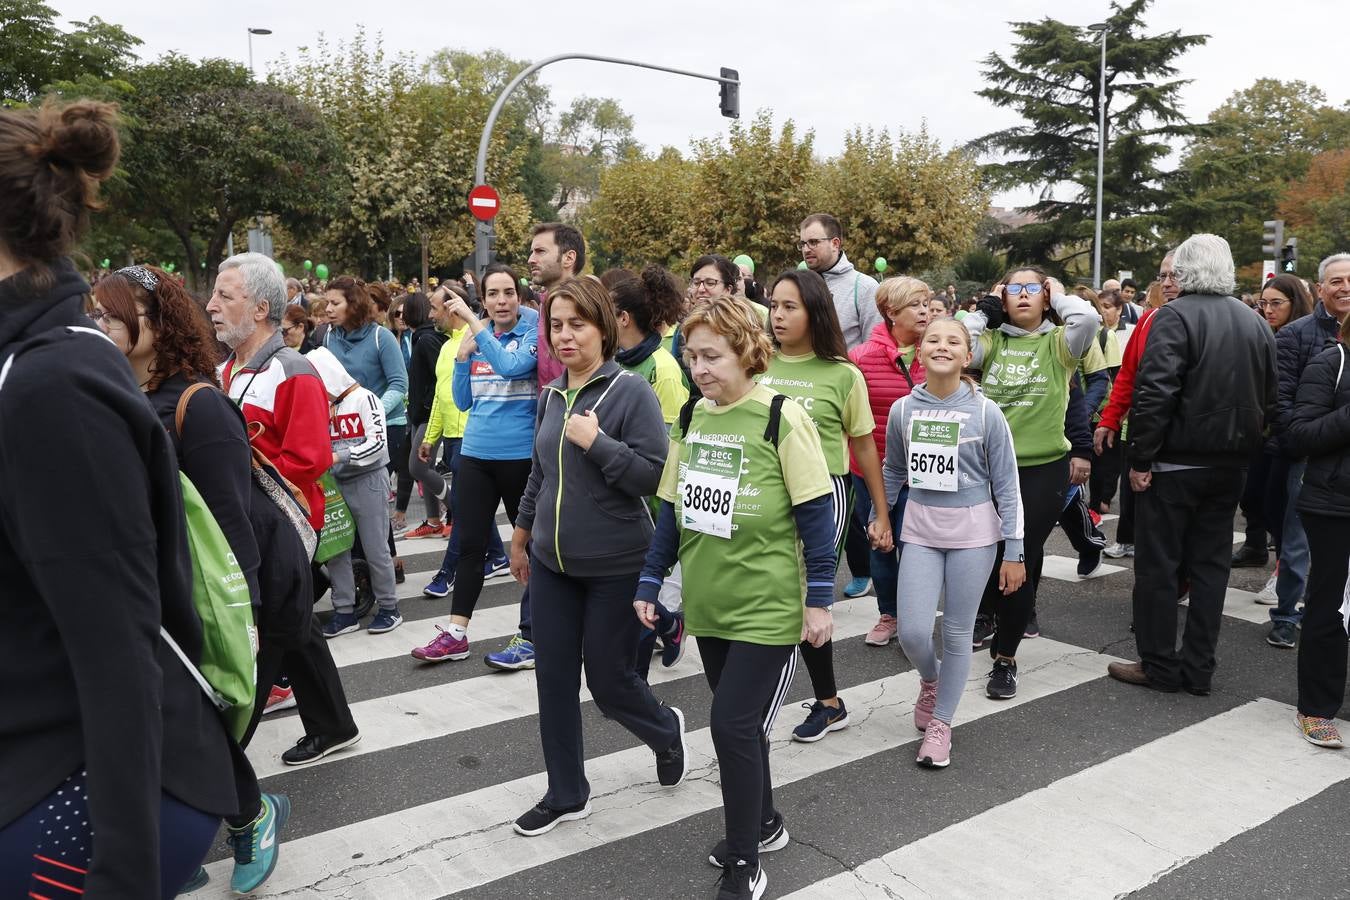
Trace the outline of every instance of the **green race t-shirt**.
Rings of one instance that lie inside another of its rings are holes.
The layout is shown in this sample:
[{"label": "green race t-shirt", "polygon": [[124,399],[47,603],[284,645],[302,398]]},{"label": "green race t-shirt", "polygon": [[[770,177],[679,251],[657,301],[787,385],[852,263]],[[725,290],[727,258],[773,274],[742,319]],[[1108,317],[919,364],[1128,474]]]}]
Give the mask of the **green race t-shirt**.
[{"label": "green race t-shirt", "polygon": [[800,404],[816,425],[830,474],[843,475],[849,471],[847,438],[872,434],[875,425],[862,373],[850,362],[821,359],[813,353],[791,357],[780,352],[771,359],[768,370],[758,379],[760,383],[786,395]]},{"label": "green race t-shirt", "polygon": [[653,388],[661,405],[663,418],[667,426],[672,425],[676,420],[689,395],[688,388],[684,381],[683,374],[673,356],[661,346],[643,361],[632,367],[623,366],[646,379]]},{"label": "green race t-shirt", "polygon": [[[673,504],[681,530],[679,557],[682,566],[685,625],[692,634],[769,645],[791,645],[800,641],[805,593],[805,566],[791,507],[832,492],[828,469],[815,427],[802,407],[790,401],[782,404],[778,448],[764,438],[774,390],[757,384],[742,399],[726,406],[714,406],[705,398],[694,407],[687,435],[675,425],[658,495]],[[695,448],[736,447],[742,459],[738,489],[731,515],[731,536],[726,539],[684,527],[684,480]]]},{"label": "green race t-shirt", "polygon": [[1072,448],[1064,433],[1064,424],[1069,396],[1069,380],[1078,361],[1071,356],[1064,338],[1064,326],[1057,326],[1048,332],[1013,337],[999,330],[986,331],[979,337],[984,349],[984,365],[981,386],[984,393],[1000,407],[1011,430],[1018,467],[1040,465],[1059,459]]}]

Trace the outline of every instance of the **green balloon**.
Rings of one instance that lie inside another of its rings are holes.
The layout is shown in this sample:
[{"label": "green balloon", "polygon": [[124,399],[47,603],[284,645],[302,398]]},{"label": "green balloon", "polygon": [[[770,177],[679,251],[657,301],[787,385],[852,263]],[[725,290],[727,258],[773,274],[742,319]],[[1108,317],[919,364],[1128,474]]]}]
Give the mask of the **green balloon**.
[{"label": "green balloon", "polygon": [[878,256],[874,262],[875,270],[880,273],[884,273],[888,266],[887,260],[883,257]]},{"label": "green balloon", "polygon": [[803,260],[803,261],[799,262],[797,266],[797,270],[806,270],[808,267],[807,263]]},{"label": "green balloon", "polygon": [[315,266],[314,273],[321,281],[327,280],[329,273],[329,269],[326,264],[321,263]]},{"label": "green balloon", "polygon": [[308,272],[313,269],[313,264],[311,260],[305,259],[303,262],[303,266],[304,270]]},{"label": "green balloon", "polygon": [[520,286],[529,288],[529,280],[522,276],[519,280]]},{"label": "green balloon", "polygon": [[745,266],[749,268],[751,274],[753,275],[755,270],[755,264],[752,258],[746,254],[740,254],[734,258],[733,262],[738,266]]},{"label": "green balloon", "polygon": [[174,263],[170,262],[164,267],[166,272],[170,273],[170,274],[174,273],[176,267]]},{"label": "green balloon", "polygon": [[102,261],[101,267],[104,269],[110,268],[110,259],[105,257]]}]

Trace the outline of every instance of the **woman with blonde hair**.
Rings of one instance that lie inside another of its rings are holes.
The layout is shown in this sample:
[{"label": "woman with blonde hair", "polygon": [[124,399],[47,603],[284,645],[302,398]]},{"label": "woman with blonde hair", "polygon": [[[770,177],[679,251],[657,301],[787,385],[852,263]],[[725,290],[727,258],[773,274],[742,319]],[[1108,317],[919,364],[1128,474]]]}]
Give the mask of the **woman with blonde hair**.
[{"label": "woman with blonde hair", "polygon": [[750,304],[731,296],[699,302],[683,323],[684,353],[704,398],[686,407],[671,432],[669,449],[657,494],[663,502],[633,604],[640,620],[650,628],[656,623],[655,603],[664,575],[678,561],[682,564],[685,626],[697,639],[713,698],[709,728],[718,759],[726,835],[711,851],[709,861],[724,869],[718,897],[760,897],[766,883],[758,854],[788,844],[783,818],[774,808],[767,737],[790,684],[798,642],[805,638],[818,647],[831,638],[834,579],[834,532],[829,471],[817,431],[802,406],[754,380],[768,368],[773,349]]}]

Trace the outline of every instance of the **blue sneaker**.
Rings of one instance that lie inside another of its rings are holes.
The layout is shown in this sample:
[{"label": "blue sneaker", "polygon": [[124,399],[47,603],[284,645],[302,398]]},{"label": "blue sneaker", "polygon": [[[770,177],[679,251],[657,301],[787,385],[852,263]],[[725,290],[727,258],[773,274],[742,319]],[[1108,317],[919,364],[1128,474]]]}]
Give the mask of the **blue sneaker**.
[{"label": "blue sneaker", "polygon": [[403,624],[403,619],[397,608],[390,610],[381,608],[367,627],[367,633],[372,634],[382,634],[393,630]]},{"label": "blue sneaker", "polygon": [[673,667],[679,662],[683,655],[686,644],[683,612],[679,612],[674,615],[677,621],[675,631],[669,634],[662,635],[661,659],[663,667]]},{"label": "blue sneaker", "polygon": [[844,729],[850,724],[846,706],[840,697],[838,709],[829,707],[819,701],[810,704],[804,703],[803,706],[808,707],[810,711],[805,721],[793,730],[792,740],[809,743],[820,740],[830,732]]},{"label": "blue sneaker", "polygon": [[332,618],[322,627],[322,634],[327,639],[331,639],[340,635],[356,631],[359,627],[359,617],[354,613],[335,612]]},{"label": "blue sneaker", "polygon": [[498,558],[486,560],[484,566],[484,578],[490,578],[503,572],[509,572],[510,564],[508,557],[503,556]]},{"label": "blue sneaker", "polygon": [[291,804],[285,795],[263,793],[262,798],[262,809],[257,819],[250,825],[240,829],[227,828],[227,842],[233,850],[235,865],[231,880],[231,890],[237,894],[246,894],[255,890],[269,878],[276,865],[280,845],[279,832],[289,818]]},{"label": "blue sneaker", "polygon": [[855,598],[860,597],[868,593],[871,589],[871,580],[867,577],[855,577],[848,582],[843,591],[844,596],[850,598]]},{"label": "blue sneaker", "polygon": [[183,887],[179,889],[179,895],[183,894],[190,893],[199,889],[209,883],[210,878],[204,866],[200,866],[196,872]]},{"label": "blue sneaker", "polygon": [[424,595],[431,598],[445,598],[453,587],[455,576],[454,571],[447,572],[443,570],[438,572],[423,590]]},{"label": "blue sneaker", "polygon": [[535,665],[535,653],[532,643],[517,634],[511,640],[503,650],[486,656],[485,661],[488,666],[499,670],[512,671],[524,669],[533,669]]}]

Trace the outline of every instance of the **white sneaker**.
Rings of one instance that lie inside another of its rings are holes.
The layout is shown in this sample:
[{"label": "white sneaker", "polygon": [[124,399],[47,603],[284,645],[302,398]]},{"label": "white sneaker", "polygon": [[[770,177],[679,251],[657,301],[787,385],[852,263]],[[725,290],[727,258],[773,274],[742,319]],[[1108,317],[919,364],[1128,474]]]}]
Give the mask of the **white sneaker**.
[{"label": "white sneaker", "polygon": [[1271,574],[1264,587],[1255,595],[1254,602],[1261,605],[1269,606],[1277,605],[1278,599],[1276,592],[1276,587],[1278,576],[1278,565],[1276,570]]},{"label": "white sneaker", "polygon": [[1114,559],[1118,559],[1126,557],[1134,557],[1135,553],[1134,544],[1130,543],[1126,544],[1115,542],[1103,550],[1103,554],[1107,557]]}]

